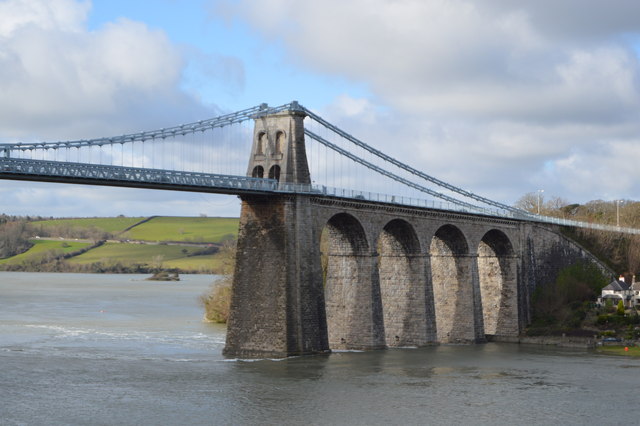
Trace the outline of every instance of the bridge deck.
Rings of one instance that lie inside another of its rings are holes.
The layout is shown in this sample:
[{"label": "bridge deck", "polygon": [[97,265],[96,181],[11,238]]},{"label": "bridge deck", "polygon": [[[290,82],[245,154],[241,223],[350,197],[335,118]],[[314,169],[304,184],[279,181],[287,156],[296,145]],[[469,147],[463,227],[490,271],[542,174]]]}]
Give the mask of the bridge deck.
[{"label": "bridge deck", "polygon": [[213,193],[236,194],[257,194],[272,193],[277,190],[278,182],[272,179],[263,179],[240,176],[187,172],[168,170],[127,167],[53,161],[16,159],[12,158],[0,158],[0,179],[40,181],[48,182],[111,186]]}]

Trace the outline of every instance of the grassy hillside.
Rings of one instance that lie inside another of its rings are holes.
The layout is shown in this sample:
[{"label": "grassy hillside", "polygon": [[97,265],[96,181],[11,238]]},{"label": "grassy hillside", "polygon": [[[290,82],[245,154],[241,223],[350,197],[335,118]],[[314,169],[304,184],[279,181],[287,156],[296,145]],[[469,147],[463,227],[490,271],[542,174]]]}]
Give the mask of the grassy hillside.
[{"label": "grassy hillside", "polygon": [[68,260],[71,263],[86,264],[101,261],[136,262],[144,261],[146,263],[152,262],[154,258],[160,257],[159,261],[186,257],[198,250],[198,248],[178,245],[155,245],[137,244],[115,243],[108,243]]},{"label": "grassy hillside", "polygon": [[210,272],[220,274],[221,272],[221,266],[223,261],[218,253],[213,255],[203,255],[173,259],[168,260],[163,262],[163,268],[168,269],[178,269],[183,271],[196,272]]},{"label": "grassy hillside", "polygon": [[90,243],[84,242],[69,241],[49,240],[41,240],[35,239],[30,241],[35,245],[27,251],[18,255],[5,259],[0,260],[0,265],[18,265],[27,262],[38,262],[43,260],[47,257],[51,257],[57,255],[71,253],[82,249],[90,245]]},{"label": "grassy hillside", "polygon": [[238,229],[239,219],[235,218],[183,217],[154,217],[154,218],[133,228],[127,232],[128,238],[135,240],[158,241],[199,242],[208,242],[219,243],[227,240],[236,238]]},{"label": "grassy hillside", "polygon": [[[0,261],[0,270],[91,272],[146,272],[160,269],[179,270],[185,272],[198,272],[217,273],[222,267],[222,262],[216,252],[221,243],[237,238],[238,218],[179,217],[153,217],[149,219],[139,217],[133,218],[118,217],[114,218],[90,218],[45,220],[29,222],[19,230],[25,242],[32,236],[41,235],[39,239],[30,239],[33,246],[27,251]],[[64,258],[68,253],[76,253],[76,256]],[[106,239],[121,241],[103,243]],[[79,255],[82,249],[88,249]]]},{"label": "grassy hillside", "polygon": [[68,259],[68,263],[72,265],[85,265],[99,263],[106,266],[117,264],[127,267],[139,265],[145,268],[154,269],[160,268],[167,269],[172,269],[176,268],[187,271],[211,271],[214,263],[214,254],[193,256],[203,249],[199,247],[177,245],[147,244],[107,243],[101,246],[75,257]]},{"label": "grassy hillside", "polygon": [[117,217],[113,218],[88,218],[66,219],[57,219],[38,221],[32,223],[32,226],[36,229],[40,228],[51,231],[54,231],[58,228],[62,227],[87,229],[92,228],[96,228],[104,232],[112,233],[118,233],[135,224],[144,219],[143,217]]}]

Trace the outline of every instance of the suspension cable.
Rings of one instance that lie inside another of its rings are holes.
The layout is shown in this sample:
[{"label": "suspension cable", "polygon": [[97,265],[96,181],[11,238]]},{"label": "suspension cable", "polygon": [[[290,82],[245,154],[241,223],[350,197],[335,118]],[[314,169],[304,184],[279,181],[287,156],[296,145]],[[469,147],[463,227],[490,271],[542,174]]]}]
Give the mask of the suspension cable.
[{"label": "suspension cable", "polygon": [[184,135],[217,127],[222,127],[267,115],[273,114],[287,110],[301,110],[302,107],[297,104],[297,102],[293,102],[276,107],[270,107],[266,104],[263,104],[229,114],[209,119],[158,130],[148,131],[118,136],[97,138],[93,139],[50,142],[16,143],[8,143],[0,144],[0,152],[4,152],[5,157],[9,157],[9,151],[14,150],[47,149],[61,146],[78,148],[88,146],[110,144],[121,144],[131,142],[143,141],[171,137],[178,135]]},{"label": "suspension cable", "polygon": [[448,196],[420,185],[394,174],[371,163],[339,147],[314,133],[309,130],[305,129],[304,134],[340,154],[378,173],[388,177],[396,181],[425,193],[449,202],[478,211],[485,211],[482,207],[471,204]]},{"label": "suspension cable", "polygon": [[399,168],[419,177],[451,191],[483,203],[518,214],[530,215],[525,211],[487,198],[454,186],[424,173],[405,164],[387,155],[363,142],[337,127],[322,118],[308,109],[301,107],[308,116],[314,120],[320,123],[335,133],[380,158],[394,165]]}]

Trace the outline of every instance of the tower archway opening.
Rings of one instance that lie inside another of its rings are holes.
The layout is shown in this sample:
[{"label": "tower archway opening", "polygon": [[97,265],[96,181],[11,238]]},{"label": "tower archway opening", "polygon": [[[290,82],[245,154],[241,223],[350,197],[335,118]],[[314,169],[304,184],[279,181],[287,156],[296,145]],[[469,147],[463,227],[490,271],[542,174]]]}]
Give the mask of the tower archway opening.
[{"label": "tower archway opening", "polygon": [[279,165],[274,165],[270,168],[269,173],[269,179],[274,179],[278,181],[279,183],[280,179],[280,172],[281,170]]},{"label": "tower archway opening", "polygon": [[255,166],[252,172],[252,177],[257,178],[263,178],[264,176],[264,168],[261,166]]}]

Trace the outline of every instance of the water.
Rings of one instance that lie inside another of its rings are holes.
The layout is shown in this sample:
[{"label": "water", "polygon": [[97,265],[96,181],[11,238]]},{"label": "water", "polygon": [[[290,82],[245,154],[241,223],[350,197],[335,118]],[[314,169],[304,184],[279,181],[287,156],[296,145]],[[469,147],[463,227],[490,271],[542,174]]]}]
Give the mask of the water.
[{"label": "water", "polygon": [[393,424],[488,424],[609,424],[636,423],[640,361],[599,355],[583,350],[564,350],[544,347],[495,344],[472,346],[447,346],[367,352],[343,352],[325,356],[256,361],[228,360],[222,356],[225,327],[203,323],[198,298],[216,278],[212,276],[183,276],[181,282],[147,282],[139,275],[41,274],[0,272],[0,425],[130,425],[333,424],[356,425]]}]

